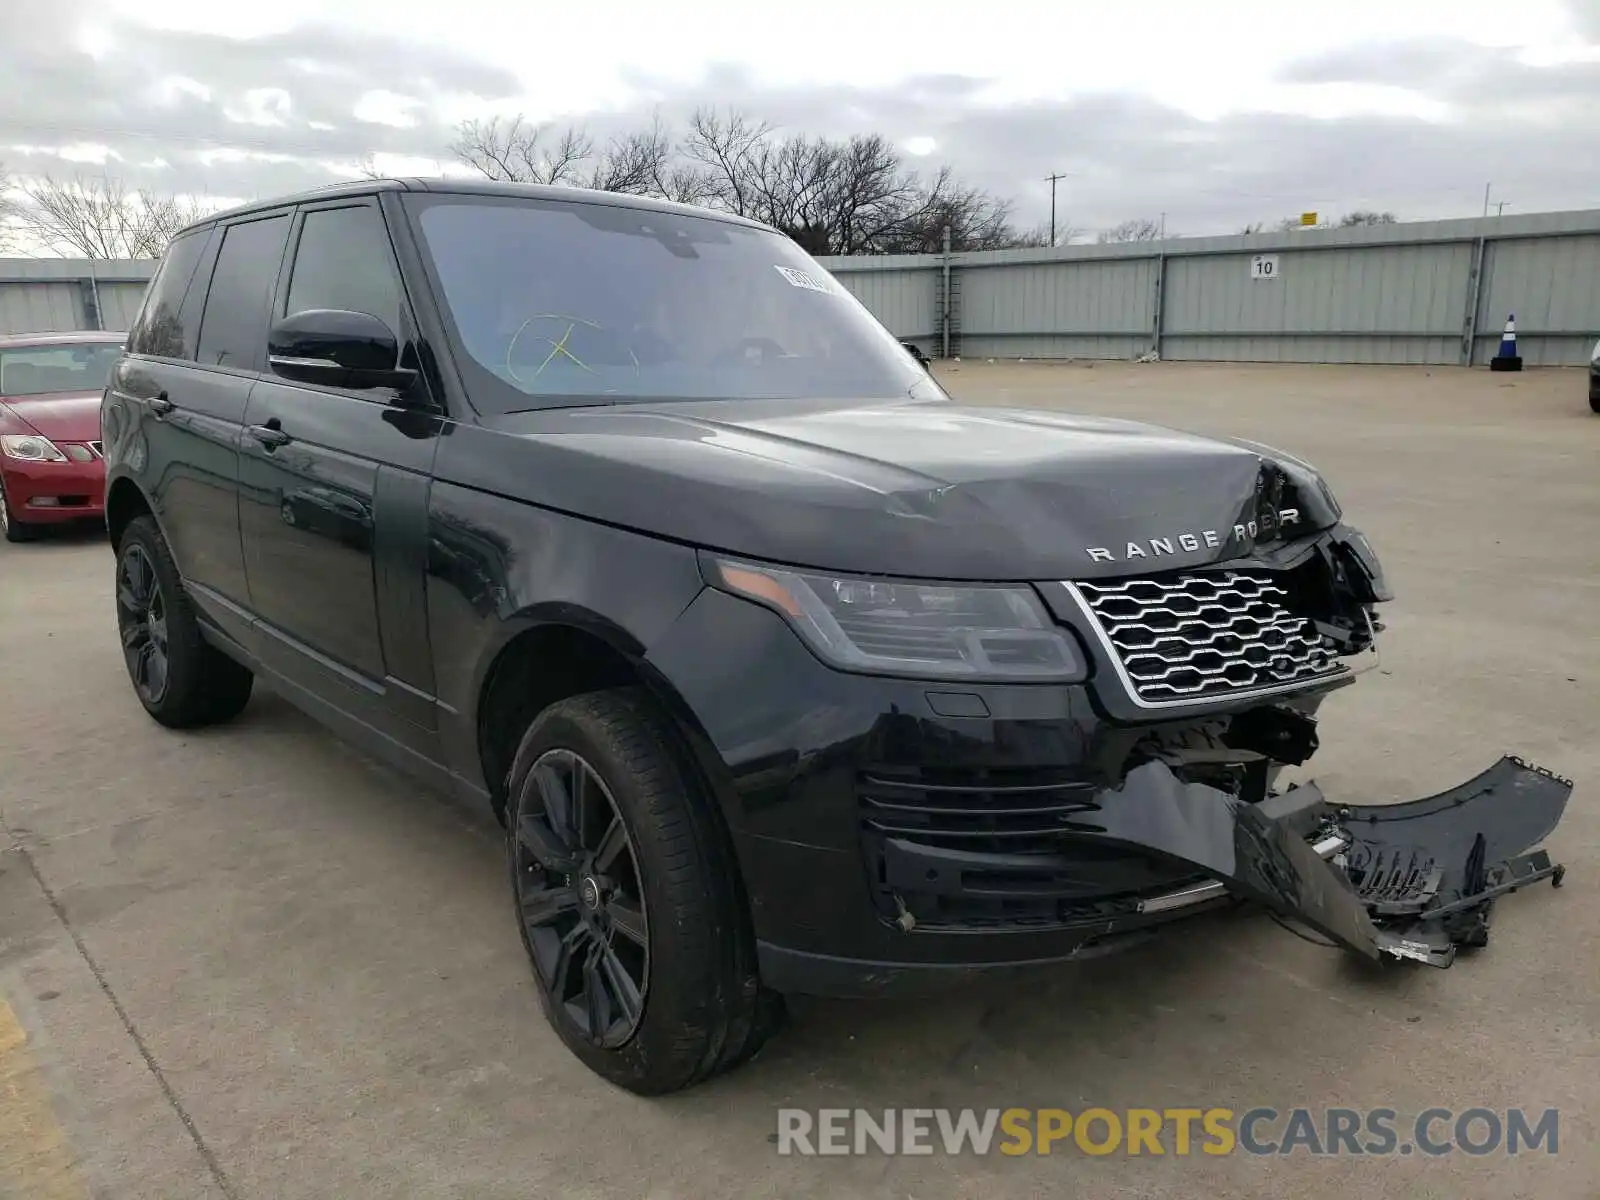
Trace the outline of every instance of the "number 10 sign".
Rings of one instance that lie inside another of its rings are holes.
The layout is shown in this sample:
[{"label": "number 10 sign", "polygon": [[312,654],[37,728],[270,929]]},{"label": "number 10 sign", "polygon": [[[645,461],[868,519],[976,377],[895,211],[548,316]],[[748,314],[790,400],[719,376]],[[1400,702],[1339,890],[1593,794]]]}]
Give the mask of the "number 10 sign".
[{"label": "number 10 sign", "polygon": [[1276,278],[1280,275],[1279,260],[1278,255],[1264,254],[1260,254],[1252,256],[1251,267],[1251,280],[1256,281],[1271,280]]}]

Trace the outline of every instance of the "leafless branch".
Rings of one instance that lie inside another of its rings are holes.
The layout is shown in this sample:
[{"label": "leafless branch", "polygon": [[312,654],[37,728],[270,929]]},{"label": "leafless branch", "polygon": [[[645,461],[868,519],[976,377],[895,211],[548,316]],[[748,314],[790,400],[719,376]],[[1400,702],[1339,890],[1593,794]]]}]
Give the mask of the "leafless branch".
[{"label": "leafless branch", "polygon": [[1338,221],[1339,227],[1377,226],[1397,223],[1398,219],[1394,213],[1386,211],[1357,210],[1344,214]]},{"label": "leafless branch", "polygon": [[141,189],[129,192],[120,179],[107,175],[96,178],[75,177],[63,181],[47,175],[21,184],[22,201],[16,206],[14,220],[28,240],[44,251],[97,259],[160,258],[176,232],[206,214],[208,208],[198,201]]},{"label": "leafless branch", "polygon": [[570,127],[551,140],[551,128],[548,123],[529,123],[519,115],[502,124],[500,117],[462,121],[456,139],[449,148],[454,156],[491,180],[548,184],[570,184],[575,182],[579,166],[593,156],[593,143],[583,131]]},{"label": "leafless branch", "polygon": [[1111,244],[1159,240],[1163,235],[1162,222],[1148,218],[1134,218],[1102,231],[1097,236],[1097,241],[1102,244]]},{"label": "leafless branch", "polygon": [[16,214],[16,204],[11,194],[11,181],[4,164],[0,162],[0,255],[9,252],[15,239],[15,227],[12,222]]}]

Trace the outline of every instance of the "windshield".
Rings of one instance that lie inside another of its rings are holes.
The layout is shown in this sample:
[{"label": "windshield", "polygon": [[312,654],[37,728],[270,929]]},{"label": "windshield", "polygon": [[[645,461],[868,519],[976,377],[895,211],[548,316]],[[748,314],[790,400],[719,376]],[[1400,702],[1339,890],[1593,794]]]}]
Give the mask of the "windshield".
[{"label": "windshield", "polygon": [[85,343],[62,343],[25,347],[0,348],[0,396],[16,397],[69,392],[98,392],[104,388],[122,347],[116,342],[98,341]]},{"label": "windshield", "polygon": [[821,267],[783,235],[715,219],[603,204],[461,196],[408,197],[463,358],[475,406],[487,411],[673,398],[861,398],[902,396],[927,376],[886,329]]}]

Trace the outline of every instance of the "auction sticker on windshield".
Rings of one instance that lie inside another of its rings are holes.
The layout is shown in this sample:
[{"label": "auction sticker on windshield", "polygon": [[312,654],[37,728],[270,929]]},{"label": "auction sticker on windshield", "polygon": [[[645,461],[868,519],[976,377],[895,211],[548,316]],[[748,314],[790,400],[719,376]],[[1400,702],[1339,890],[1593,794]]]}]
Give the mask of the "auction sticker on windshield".
[{"label": "auction sticker on windshield", "polygon": [[826,294],[830,291],[826,286],[806,273],[794,268],[775,264],[774,268],[793,286]]}]

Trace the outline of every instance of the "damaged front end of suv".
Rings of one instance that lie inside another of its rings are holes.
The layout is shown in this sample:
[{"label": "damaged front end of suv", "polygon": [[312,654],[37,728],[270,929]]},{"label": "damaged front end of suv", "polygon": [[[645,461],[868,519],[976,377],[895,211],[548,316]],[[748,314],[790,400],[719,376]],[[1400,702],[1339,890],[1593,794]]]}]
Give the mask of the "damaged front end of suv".
[{"label": "damaged front end of suv", "polygon": [[[1257,904],[1362,958],[1449,966],[1460,948],[1484,945],[1496,898],[1544,879],[1560,885],[1563,870],[1538,846],[1562,818],[1571,782],[1510,756],[1444,794],[1403,804],[1367,805],[1326,797],[1313,781],[1282,787],[1285,769],[1304,767],[1317,751],[1321,705],[1376,664],[1382,605],[1393,597],[1377,556],[1311,467],[1261,446],[1232,443],[1249,451],[1248,474],[1172,458],[1171,487],[1237,498],[1187,528],[1153,528],[1150,509],[1108,496],[1073,576],[1009,589],[1012,607],[1038,608],[1013,631],[995,630],[995,587],[912,583],[778,568],[701,553],[708,589],[652,657],[706,724],[703,757],[724,798],[751,893],[761,980],[776,991],[861,996],[924,991],[976,973],[1100,954],[1146,939],[1176,920],[1242,901]],[[1077,655],[1051,685],[1018,681],[1035,643],[1066,631]],[[950,658],[985,663],[968,677],[932,682],[928,670],[947,634]],[[730,650],[711,683],[687,655],[715,639]],[[895,678],[877,666],[898,656],[918,661]],[[1009,485],[1004,500],[1027,523],[1022,489]],[[733,709],[725,696],[785,696]],[[955,487],[939,498],[952,506],[974,501]]]},{"label": "damaged front end of suv", "polygon": [[[1496,898],[1545,879],[1560,886],[1565,869],[1537,847],[1561,820],[1572,782],[1511,755],[1438,796],[1397,804],[1353,805],[1328,798],[1314,782],[1278,789],[1279,773],[1311,760],[1319,745],[1316,714],[1328,694],[1353,682],[1378,662],[1379,607],[1393,597],[1375,553],[1363,535],[1341,522],[1331,496],[1266,464],[1254,509],[1229,531],[1188,531],[1089,551],[1108,570],[1195,544],[1223,546],[1231,534],[1264,543],[1247,559],[1186,571],[1141,573],[1035,584],[1054,618],[1076,630],[1086,644],[1108,721],[1097,728],[1088,760],[1095,770],[1074,780],[1007,787],[990,776],[967,836],[933,836],[934,808],[908,820],[912,809],[895,805],[891,774],[878,776],[876,816],[868,815],[868,846],[881,900],[901,928],[1042,927],[1103,922],[1105,936],[1085,940],[1084,951],[1138,940],[1169,919],[1235,900],[1252,902],[1308,926],[1344,950],[1380,962],[1386,957],[1449,967],[1461,947],[1482,947]],[[1296,538],[1291,527],[1306,522],[1305,510],[1284,504],[1285,489],[1324,529]]]}]

